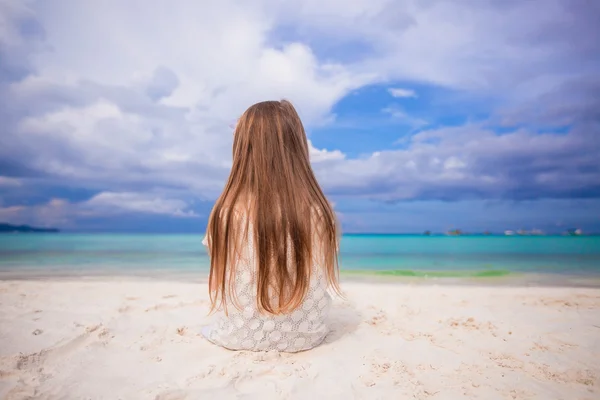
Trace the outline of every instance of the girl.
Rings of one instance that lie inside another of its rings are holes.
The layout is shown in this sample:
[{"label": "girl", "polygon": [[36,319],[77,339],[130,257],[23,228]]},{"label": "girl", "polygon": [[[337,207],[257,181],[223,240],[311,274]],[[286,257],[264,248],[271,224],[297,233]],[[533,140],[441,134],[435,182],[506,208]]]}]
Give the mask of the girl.
[{"label": "girl", "polygon": [[335,214],[317,182],[310,165],[308,141],[299,116],[291,103],[285,100],[261,102],[251,106],[240,118],[235,129],[233,147],[233,166],[224,190],[211,212],[204,244],[208,247],[211,263],[209,282],[211,311],[218,314],[214,324],[202,330],[204,336],[213,343],[229,349],[238,350],[298,352],[312,348],[320,344],[328,333],[326,321],[331,300],[327,290],[330,286],[339,294],[337,257],[338,232]]}]

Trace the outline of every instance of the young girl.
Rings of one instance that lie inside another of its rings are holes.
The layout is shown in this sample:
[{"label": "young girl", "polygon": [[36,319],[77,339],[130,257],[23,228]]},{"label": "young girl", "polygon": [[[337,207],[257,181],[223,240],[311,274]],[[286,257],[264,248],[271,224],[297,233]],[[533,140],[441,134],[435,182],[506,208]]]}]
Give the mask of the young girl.
[{"label": "young girl", "polygon": [[339,294],[337,257],[338,232],[335,214],[319,186],[311,168],[307,138],[299,116],[291,103],[285,100],[261,102],[250,107],[238,121],[234,134],[232,169],[224,190],[216,202],[209,219],[207,234],[203,242],[208,248],[211,261],[209,280],[211,311],[218,314],[214,324],[202,330],[204,336],[213,343],[229,349],[238,350],[297,352],[310,349],[320,344],[328,333],[326,321],[331,300],[327,290],[330,286]]}]

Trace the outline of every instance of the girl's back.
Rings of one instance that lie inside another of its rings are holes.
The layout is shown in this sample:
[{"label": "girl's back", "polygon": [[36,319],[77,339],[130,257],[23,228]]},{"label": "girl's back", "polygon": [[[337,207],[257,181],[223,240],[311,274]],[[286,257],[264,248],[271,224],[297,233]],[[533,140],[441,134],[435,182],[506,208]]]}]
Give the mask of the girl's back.
[{"label": "girl's back", "polygon": [[319,344],[327,334],[326,320],[331,300],[327,290],[330,285],[338,292],[337,273],[337,226],[334,212],[322,192],[310,167],[307,139],[297,113],[288,101],[259,103],[249,108],[239,121],[235,132],[232,170],[223,194],[219,197],[211,214],[205,240],[211,259],[209,285],[212,307],[218,314],[216,324],[203,330],[204,335],[214,343],[234,350],[275,350],[293,352],[309,349]]},{"label": "girl's back", "polygon": [[[322,267],[314,262],[307,292],[301,304],[293,311],[277,315],[261,312],[257,304],[257,286],[258,276],[253,236],[249,236],[242,247],[240,256],[235,267],[235,282],[233,288],[239,307],[228,307],[226,314],[221,306],[217,310],[218,314],[214,325],[202,332],[211,342],[233,350],[251,350],[262,351],[275,350],[287,352],[296,352],[313,348],[322,342],[328,332],[325,319],[328,315],[331,299],[327,291],[328,283]],[[272,296],[273,303],[277,296]]]}]

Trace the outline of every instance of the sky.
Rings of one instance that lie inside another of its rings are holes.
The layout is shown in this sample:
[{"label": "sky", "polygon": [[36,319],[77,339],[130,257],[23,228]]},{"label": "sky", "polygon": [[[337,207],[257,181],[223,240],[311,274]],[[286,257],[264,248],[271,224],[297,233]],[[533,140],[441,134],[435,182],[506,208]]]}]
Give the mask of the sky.
[{"label": "sky", "polygon": [[473,232],[534,228],[556,233],[572,227],[600,233],[600,40],[600,2],[581,0],[388,0],[208,1],[110,0],[99,2],[72,0],[0,0],[0,222],[57,227],[65,231],[102,232],[203,232],[213,203],[222,190],[231,165],[232,123],[255,101],[287,99],[294,103],[306,127],[314,173],[335,208],[345,232],[443,232],[452,228]]}]

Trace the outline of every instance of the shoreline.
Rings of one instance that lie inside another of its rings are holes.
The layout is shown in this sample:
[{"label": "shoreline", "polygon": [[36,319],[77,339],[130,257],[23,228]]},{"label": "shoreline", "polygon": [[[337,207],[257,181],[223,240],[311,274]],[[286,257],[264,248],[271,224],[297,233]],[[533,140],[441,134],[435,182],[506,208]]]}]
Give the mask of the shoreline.
[{"label": "shoreline", "polygon": [[[495,276],[477,276],[471,275],[467,272],[463,274],[455,272],[444,272],[438,276],[434,272],[430,275],[425,271],[421,271],[415,276],[390,273],[390,271],[348,270],[340,272],[340,283],[369,283],[383,285],[418,286],[472,286],[495,287],[552,287],[575,288],[600,288],[600,275],[593,274],[531,273],[512,272]],[[104,281],[153,282],[170,282],[174,283],[187,282],[205,285],[208,281],[208,271],[142,270],[129,271],[105,269],[89,269],[76,271],[69,269],[53,270],[33,269],[16,269],[0,270],[0,282],[17,281],[91,281],[100,282]]]}]

